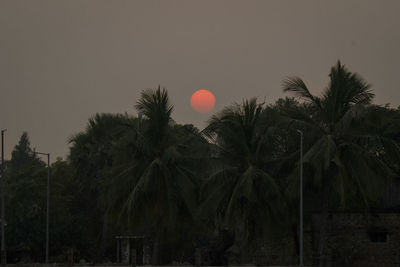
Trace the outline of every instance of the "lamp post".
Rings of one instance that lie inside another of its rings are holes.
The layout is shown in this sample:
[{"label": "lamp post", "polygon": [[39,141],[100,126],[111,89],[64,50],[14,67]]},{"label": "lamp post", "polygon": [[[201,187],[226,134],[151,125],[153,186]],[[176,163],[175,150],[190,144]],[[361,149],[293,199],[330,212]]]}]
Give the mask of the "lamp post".
[{"label": "lamp post", "polygon": [[5,228],[4,230],[5,222],[5,191],[4,187],[5,185],[4,178],[5,180],[4,171],[5,167],[4,162],[5,164],[4,157],[4,132],[7,130],[5,129],[1,131],[1,146],[2,144],[1,151],[1,156],[2,158],[1,165],[1,214],[1,264],[2,266],[6,266],[6,258],[5,237]]},{"label": "lamp post", "polygon": [[45,263],[48,264],[49,252],[49,202],[50,184],[50,153],[43,153],[34,151],[33,153],[36,154],[42,155],[46,155],[47,157],[48,172],[47,175],[47,199],[46,204],[47,202],[46,215],[46,246],[45,259]]},{"label": "lamp post", "polygon": [[300,134],[300,232],[300,237],[299,242],[300,240],[299,248],[300,250],[299,255],[300,253],[300,259],[299,266],[301,267],[305,266],[303,264],[303,133],[300,129],[296,131]]}]

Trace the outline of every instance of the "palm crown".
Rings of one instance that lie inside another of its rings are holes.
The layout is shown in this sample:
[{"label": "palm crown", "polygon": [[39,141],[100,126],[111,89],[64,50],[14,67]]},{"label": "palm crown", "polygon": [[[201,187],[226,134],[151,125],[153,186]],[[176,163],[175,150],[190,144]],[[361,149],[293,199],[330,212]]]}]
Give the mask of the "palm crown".
[{"label": "palm crown", "polygon": [[235,233],[237,245],[241,247],[251,240],[255,240],[266,234],[268,223],[281,218],[284,202],[274,178],[270,176],[265,167],[265,162],[269,155],[271,143],[269,135],[267,122],[262,114],[264,111],[263,104],[258,104],[255,99],[246,100],[241,104],[236,103],[226,108],[212,118],[203,133],[213,140],[218,149],[219,166],[202,187],[202,207],[215,218],[219,218],[216,223],[221,227],[226,227]]}]

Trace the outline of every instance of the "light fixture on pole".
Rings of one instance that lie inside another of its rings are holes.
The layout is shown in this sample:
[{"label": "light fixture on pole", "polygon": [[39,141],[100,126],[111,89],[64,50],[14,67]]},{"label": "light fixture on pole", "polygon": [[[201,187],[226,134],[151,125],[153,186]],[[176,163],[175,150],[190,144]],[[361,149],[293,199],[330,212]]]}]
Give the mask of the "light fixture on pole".
[{"label": "light fixture on pole", "polygon": [[45,263],[48,264],[49,254],[49,205],[50,185],[50,153],[43,153],[34,151],[33,153],[36,154],[42,155],[46,155],[47,157],[48,172],[47,175],[47,194],[46,199],[47,197],[46,204],[47,202],[46,215],[46,246],[45,259]]},{"label": "light fixture on pole", "polygon": [[2,144],[1,150],[1,154],[2,158],[1,163],[1,185],[0,183],[1,189],[1,256],[1,264],[2,266],[6,266],[6,257],[5,236],[5,228],[4,230],[5,222],[5,185],[4,178],[5,180],[4,172],[5,168],[4,153],[4,132],[7,130],[5,129],[1,131],[1,146]]},{"label": "light fixture on pole", "polygon": [[296,131],[300,134],[300,228],[299,232],[300,238],[299,250],[300,260],[299,265],[300,267],[304,267],[303,260],[303,133],[300,129]]}]

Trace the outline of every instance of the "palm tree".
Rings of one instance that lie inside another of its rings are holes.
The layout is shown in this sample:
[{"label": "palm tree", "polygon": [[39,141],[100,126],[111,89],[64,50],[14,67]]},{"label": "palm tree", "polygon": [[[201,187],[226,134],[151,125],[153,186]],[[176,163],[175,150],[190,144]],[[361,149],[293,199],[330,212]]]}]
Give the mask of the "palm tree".
[{"label": "palm tree", "polygon": [[[283,91],[290,92],[304,101],[309,113],[305,119],[294,119],[289,122],[293,128],[300,128],[304,131],[309,143],[304,156],[304,165],[309,171],[305,177],[311,180],[305,182],[317,188],[322,188],[321,194],[322,202],[322,222],[320,226],[318,247],[319,265],[323,265],[324,242],[328,209],[336,206],[337,202],[342,209],[350,203],[360,203],[354,200],[361,200],[366,208],[381,195],[385,178],[390,176],[391,172],[378,156],[377,143],[381,149],[386,149],[388,144],[392,145],[397,148],[396,144],[389,139],[381,136],[376,132],[368,132],[364,126],[372,119],[371,115],[375,107],[371,105],[374,95],[370,87],[358,74],[350,72],[339,60],[336,65],[331,68],[329,84],[320,97],[313,95],[300,77],[291,77],[283,82]],[[297,170],[294,170],[292,184],[295,191],[290,191],[293,198],[298,196],[296,192],[298,187]]]},{"label": "palm tree", "polygon": [[202,206],[200,213],[203,217],[216,218],[217,228],[227,228],[235,233],[235,244],[230,250],[238,249],[241,251],[248,246],[250,240],[260,240],[264,236],[271,233],[271,226],[277,226],[276,220],[282,217],[284,203],[278,186],[274,178],[270,176],[266,167],[267,163],[271,158],[273,141],[270,126],[263,108],[264,104],[260,104],[254,99],[243,101],[242,105],[236,103],[224,109],[216,115],[212,117],[203,133],[212,141],[217,148],[215,171],[202,187],[201,194]]},{"label": "palm tree", "polygon": [[140,115],[135,124],[127,130],[124,136],[115,146],[115,162],[109,172],[108,179],[104,185],[105,191],[105,200],[109,205],[109,212],[112,218],[118,217],[120,221],[130,233],[136,233],[145,234],[154,240],[153,251],[153,263],[158,264],[158,248],[160,240],[173,236],[184,227],[189,227],[193,222],[193,213],[197,207],[197,189],[200,182],[199,176],[204,158],[204,148],[208,146],[206,140],[202,138],[197,130],[189,125],[183,126],[177,125],[171,118],[173,107],[170,103],[166,90],[159,87],[156,91],[150,89],[142,91],[140,99],[135,106]]}]

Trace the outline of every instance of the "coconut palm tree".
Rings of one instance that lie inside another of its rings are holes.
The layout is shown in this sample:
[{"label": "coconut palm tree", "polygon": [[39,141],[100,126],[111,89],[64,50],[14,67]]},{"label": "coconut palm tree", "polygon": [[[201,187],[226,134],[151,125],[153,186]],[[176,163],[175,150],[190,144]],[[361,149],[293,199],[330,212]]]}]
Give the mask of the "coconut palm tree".
[{"label": "coconut palm tree", "polygon": [[[387,145],[397,149],[397,145],[390,139],[380,135],[376,132],[370,132],[366,130],[367,122],[371,121],[374,108],[371,103],[374,95],[369,84],[357,74],[350,71],[338,61],[336,65],[332,67],[329,76],[331,81],[320,97],[313,95],[300,77],[290,77],[283,82],[283,91],[292,93],[304,101],[309,113],[306,119],[294,119],[289,122],[293,128],[302,129],[308,139],[309,146],[305,149],[304,163],[307,174],[305,183],[319,189],[322,206],[322,222],[320,226],[318,247],[319,265],[323,266],[324,242],[328,209],[338,206],[342,208],[361,201],[366,208],[381,195],[385,183],[385,178],[390,177],[391,172],[378,155],[378,149],[389,151]],[[289,194],[297,198],[298,185],[297,168],[292,175],[292,190]]]},{"label": "coconut palm tree", "polygon": [[199,212],[203,217],[216,218],[216,224],[218,228],[227,228],[235,233],[235,243],[231,250],[238,250],[242,252],[250,240],[259,240],[267,234],[271,234],[271,226],[277,226],[277,220],[282,218],[282,214],[284,210],[284,202],[277,184],[275,180],[268,172],[266,165],[272,154],[273,135],[264,110],[264,104],[259,104],[255,98],[225,108],[211,119],[203,132],[212,142],[217,147],[218,151],[214,159],[216,163],[214,172],[202,187],[201,193],[202,207]]},{"label": "coconut palm tree", "polygon": [[140,115],[135,124],[126,131],[124,136],[115,146],[115,161],[108,174],[108,179],[104,185],[105,191],[105,201],[109,206],[108,212],[112,218],[118,218],[127,231],[134,234],[144,234],[154,240],[153,251],[153,263],[157,265],[159,242],[174,236],[178,237],[178,229],[183,230],[188,228],[193,222],[193,214],[197,207],[197,191],[200,180],[201,169],[207,167],[202,163],[205,159],[204,150],[207,146],[207,142],[194,127],[187,125],[177,125],[171,118],[173,107],[170,103],[167,91],[158,87],[157,91],[149,89],[142,91],[140,99],[135,106]]}]

